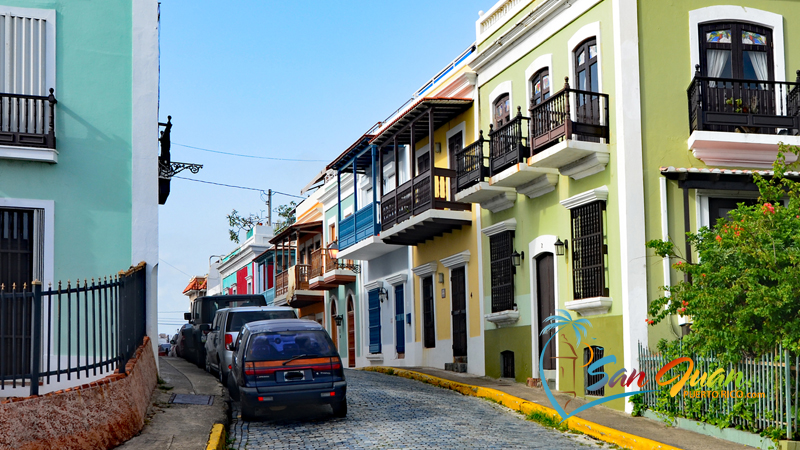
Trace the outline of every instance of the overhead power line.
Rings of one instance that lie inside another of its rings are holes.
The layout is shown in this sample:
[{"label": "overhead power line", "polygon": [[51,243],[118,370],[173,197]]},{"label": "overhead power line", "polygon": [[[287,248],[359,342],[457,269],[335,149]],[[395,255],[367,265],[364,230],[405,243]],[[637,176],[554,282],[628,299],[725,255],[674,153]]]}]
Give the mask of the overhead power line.
[{"label": "overhead power line", "polygon": [[[232,188],[257,191],[264,193],[266,193],[266,190],[262,189],[232,185],[221,183],[207,181],[189,178],[178,176],[174,176],[171,178],[176,178],[191,181],[202,183],[215,185]],[[272,193],[275,194],[279,194],[290,197],[302,199],[305,199],[306,197],[299,196],[291,194],[281,192],[273,190]]]},{"label": "overhead power line", "polygon": [[175,145],[183,147],[202,151],[233,156],[260,159],[280,161],[299,162],[329,162],[328,160],[314,159],[304,159],[282,158],[271,157],[252,155],[241,154],[221,151],[203,148],[172,142],[172,145]]}]

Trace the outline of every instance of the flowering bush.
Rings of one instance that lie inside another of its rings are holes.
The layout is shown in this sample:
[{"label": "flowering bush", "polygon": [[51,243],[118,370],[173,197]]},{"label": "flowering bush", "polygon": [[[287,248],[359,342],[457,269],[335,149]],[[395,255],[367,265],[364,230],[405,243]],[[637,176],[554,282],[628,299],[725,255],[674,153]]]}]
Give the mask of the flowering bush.
[{"label": "flowering bush", "polygon": [[774,165],[774,175],[770,179],[754,174],[760,195],[758,204],[751,206],[740,204],[712,227],[703,227],[696,233],[686,234],[700,261],[690,264],[677,256],[672,242],[656,240],[647,243],[659,256],[681,259],[672,267],[689,275],[691,279],[665,289],[669,294],[650,303],[648,324],[655,324],[672,314],[691,315],[693,333],[684,339],[684,344],[698,352],[712,351],[728,361],[734,362],[747,355],[755,355],[772,351],[779,343],[792,352],[800,352],[800,183],[784,177],[788,169],[784,155],[787,150],[799,155],[799,148],[781,146],[778,159]]}]

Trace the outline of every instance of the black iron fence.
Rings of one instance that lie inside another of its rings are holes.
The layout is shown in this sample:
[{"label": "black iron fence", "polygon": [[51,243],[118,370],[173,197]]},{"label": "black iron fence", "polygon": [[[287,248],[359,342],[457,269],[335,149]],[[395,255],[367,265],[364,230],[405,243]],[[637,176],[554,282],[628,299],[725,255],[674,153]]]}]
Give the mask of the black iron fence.
[{"label": "black iron fence", "polygon": [[720,131],[762,134],[778,134],[795,135],[800,134],[800,71],[798,71],[798,82],[786,82],[704,77],[698,71],[687,90],[690,131]]},{"label": "black iron fence", "polygon": [[129,271],[101,280],[79,280],[43,290],[40,282],[33,282],[31,286],[0,286],[0,389],[29,387],[31,395],[38,395],[41,385],[82,380],[113,372],[117,369],[124,374],[126,364],[145,337],[146,271],[143,263]]}]

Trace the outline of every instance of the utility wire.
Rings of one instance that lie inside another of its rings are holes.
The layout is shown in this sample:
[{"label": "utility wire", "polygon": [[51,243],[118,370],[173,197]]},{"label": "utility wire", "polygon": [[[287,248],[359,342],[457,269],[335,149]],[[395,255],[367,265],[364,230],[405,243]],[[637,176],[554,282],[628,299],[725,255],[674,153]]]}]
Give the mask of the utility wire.
[{"label": "utility wire", "polygon": [[203,148],[172,142],[172,145],[175,145],[202,151],[233,156],[244,157],[248,158],[261,159],[280,161],[303,162],[329,162],[328,160],[314,159],[303,159],[281,158],[261,156],[241,154],[220,151]]},{"label": "utility wire", "polygon": [[[174,176],[171,178],[176,178],[191,181],[208,184],[216,185],[226,187],[248,190],[258,191],[266,194],[266,191],[262,189],[247,187],[226,184],[207,181],[189,178],[178,176]],[[275,194],[279,194],[287,196],[301,199],[305,199],[306,197],[299,196],[291,194],[281,192],[273,190],[272,193]]]},{"label": "utility wire", "polygon": [[162,262],[163,262],[171,267],[187,276],[191,277],[191,275],[190,275],[185,272],[184,272],[168,262],[160,258],[158,259]]}]

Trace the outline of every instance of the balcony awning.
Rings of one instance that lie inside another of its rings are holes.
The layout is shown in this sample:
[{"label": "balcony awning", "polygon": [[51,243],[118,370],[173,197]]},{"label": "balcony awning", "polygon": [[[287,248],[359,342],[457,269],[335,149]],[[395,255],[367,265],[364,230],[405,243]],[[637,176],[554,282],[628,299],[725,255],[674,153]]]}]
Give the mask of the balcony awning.
[{"label": "balcony awning", "polygon": [[[771,178],[775,173],[771,170],[749,170],[706,168],[678,168],[670,166],[658,168],[662,175],[668,179],[679,181],[682,188],[695,189],[710,189],[743,190],[758,191],[757,185],[753,181],[753,175],[757,173],[766,178]],[[794,171],[789,171],[784,174],[786,178],[800,181],[800,172]]]},{"label": "balcony awning", "polygon": [[414,141],[418,142],[428,136],[429,130],[427,119],[424,115],[433,107],[434,131],[471,107],[473,100],[461,98],[439,98],[434,97],[421,99],[414,104],[380,131],[369,143],[381,146],[397,137],[398,143],[407,144],[412,141],[410,124],[422,119],[419,126],[414,127],[415,131]]},{"label": "balcony awning", "polygon": [[374,138],[374,134],[369,134],[377,125],[367,133],[363,135],[353,144],[331,163],[326,168],[344,172],[352,172],[352,162],[353,158],[357,158],[356,164],[358,172],[362,174],[366,173],[366,168],[370,166],[372,157],[370,152],[363,151],[369,147],[369,141]]},{"label": "balcony awning", "polygon": [[299,223],[293,224],[271,239],[269,242],[274,245],[278,244],[286,238],[296,233],[301,235],[304,234],[317,234],[322,233],[322,221],[313,221],[315,222]]}]

